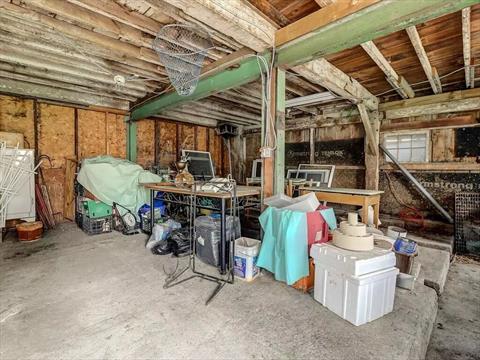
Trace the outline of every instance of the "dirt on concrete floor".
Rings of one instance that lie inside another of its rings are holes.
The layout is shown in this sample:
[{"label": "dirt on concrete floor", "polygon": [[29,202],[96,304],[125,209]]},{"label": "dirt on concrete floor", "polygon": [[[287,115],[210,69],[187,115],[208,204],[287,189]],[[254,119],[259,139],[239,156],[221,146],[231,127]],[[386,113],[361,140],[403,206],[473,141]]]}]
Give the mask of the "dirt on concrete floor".
[{"label": "dirt on concrete floor", "polygon": [[436,320],[427,353],[426,360],[480,360],[480,262],[464,257],[457,257],[450,267],[444,292],[439,299],[439,306]]}]

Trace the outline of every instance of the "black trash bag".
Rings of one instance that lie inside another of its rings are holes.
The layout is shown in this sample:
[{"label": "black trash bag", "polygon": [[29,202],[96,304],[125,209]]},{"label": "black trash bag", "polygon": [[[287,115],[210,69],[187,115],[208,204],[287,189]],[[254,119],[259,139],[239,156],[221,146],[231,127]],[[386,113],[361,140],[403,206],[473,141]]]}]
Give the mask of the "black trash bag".
[{"label": "black trash bag", "polygon": [[161,240],[158,244],[151,248],[151,252],[155,255],[167,255],[172,253],[171,243],[170,243],[166,240],[162,241]]},{"label": "black trash bag", "polygon": [[173,255],[179,257],[186,256],[191,254],[190,243],[190,230],[188,227],[172,231],[168,237],[167,241],[170,245]]}]

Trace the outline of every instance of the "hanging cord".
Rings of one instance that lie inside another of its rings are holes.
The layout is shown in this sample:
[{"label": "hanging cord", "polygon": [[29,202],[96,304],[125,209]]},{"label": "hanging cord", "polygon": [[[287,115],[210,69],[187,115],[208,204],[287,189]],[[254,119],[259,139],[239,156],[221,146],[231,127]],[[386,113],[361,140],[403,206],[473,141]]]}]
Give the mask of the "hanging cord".
[{"label": "hanging cord", "polygon": [[[474,68],[480,66],[480,64],[475,65],[465,66],[450,72],[441,76],[439,76],[439,80],[450,76],[456,73],[465,69],[465,68],[469,68],[473,67]],[[375,95],[376,97],[384,95],[391,92],[395,91],[399,89],[399,87],[395,87],[397,88],[390,89],[381,93]],[[410,85],[412,87],[423,84],[428,83],[429,83],[429,80],[425,80],[420,82],[414,83]]]}]

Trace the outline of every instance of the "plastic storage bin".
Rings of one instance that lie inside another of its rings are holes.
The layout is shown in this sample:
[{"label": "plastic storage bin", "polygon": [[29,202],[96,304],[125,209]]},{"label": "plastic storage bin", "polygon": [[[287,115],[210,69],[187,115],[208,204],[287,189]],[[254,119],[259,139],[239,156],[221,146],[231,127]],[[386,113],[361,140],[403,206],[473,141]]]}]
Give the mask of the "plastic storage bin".
[{"label": "plastic storage bin", "polygon": [[105,233],[108,233],[112,231],[112,216],[109,216],[101,218],[90,218],[84,215],[83,218],[82,227],[83,231],[89,235],[93,235]]},{"label": "plastic storage bin", "polygon": [[[219,217],[209,216],[200,216],[195,219],[194,223],[196,235],[195,239],[196,243],[196,256],[205,263],[214,266],[220,266],[220,229],[221,223]],[[240,222],[238,217],[227,216],[226,221],[226,254],[229,254],[229,239],[236,239],[240,237]],[[227,258],[227,265],[229,262],[229,258]]]},{"label": "plastic storage bin", "polygon": [[[151,232],[150,217],[150,205],[145,204],[138,210],[138,214],[140,219],[140,229],[144,232],[149,233]],[[162,217],[166,215],[166,206],[162,199],[154,199],[154,203],[155,211],[154,210],[155,218],[155,224]]]},{"label": "plastic storage bin", "polygon": [[83,201],[84,213],[85,214],[89,217],[93,219],[94,218],[100,218],[113,215],[112,214],[112,206],[111,206],[99,201],[89,200],[85,201]]},{"label": "plastic storage bin", "polygon": [[311,249],[311,255],[314,259],[315,265],[315,275],[314,298],[330,310],[344,319],[357,326],[364,324],[379,318],[391,312],[393,308],[397,275],[399,271],[395,266],[395,255],[390,251],[376,248],[370,252],[356,252],[340,249],[328,244],[314,244]]},{"label": "plastic storage bin", "polygon": [[242,237],[235,240],[234,272],[235,276],[243,280],[249,281],[253,281],[257,277],[260,272],[260,270],[256,265],[257,260],[259,251],[260,250],[261,242],[258,240],[245,237]]}]

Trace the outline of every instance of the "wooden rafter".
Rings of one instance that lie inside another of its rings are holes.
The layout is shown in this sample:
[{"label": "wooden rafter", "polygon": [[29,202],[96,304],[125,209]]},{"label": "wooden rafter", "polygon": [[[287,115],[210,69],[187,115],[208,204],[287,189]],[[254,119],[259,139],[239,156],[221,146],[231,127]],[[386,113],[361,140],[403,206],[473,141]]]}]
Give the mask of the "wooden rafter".
[{"label": "wooden rafter", "polygon": [[372,155],[378,156],[378,142],[377,137],[372,127],[369,115],[367,109],[363,103],[358,103],[357,107],[360,114],[360,117],[364,126],[367,141],[369,150],[371,151]]},{"label": "wooden rafter", "polygon": [[465,71],[465,79],[467,88],[475,88],[475,73],[474,68],[472,65],[471,42],[471,8],[469,7],[462,10],[462,31],[463,47],[463,51]]},{"label": "wooden rafter", "polygon": [[415,26],[411,26],[406,28],[407,33],[418,57],[424,71],[431,86],[434,93],[438,94],[442,92],[442,85],[436,68],[432,67],[427,54],[424,48],[418,31]]},{"label": "wooden rafter", "polygon": [[269,0],[248,0],[250,3],[263,13],[270,19],[282,27],[287,25],[291,22],[285,15],[271,4]]},{"label": "wooden rafter", "polygon": [[363,103],[368,109],[373,110],[378,109],[378,99],[357,81],[347,75],[324,59],[319,59],[303,65],[297,66],[293,68],[294,71],[315,83],[324,87],[342,97],[355,103]]},{"label": "wooden rafter", "polygon": [[334,3],[337,0],[315,0],[316,3],[322,8],[323,8]]},{"label": "wooden rafter", "polygon": [[397,73],[393,68],[374,43],[373,41],[369,41],[361,44],[362,47],[377,65],[386,75],[386,79],[399,94],[404,98],[412,98],[416,95],[413,90],[405,78],[401,77]]}]

